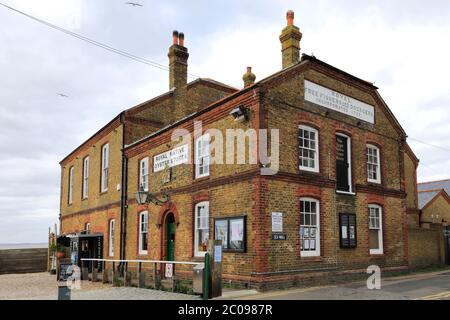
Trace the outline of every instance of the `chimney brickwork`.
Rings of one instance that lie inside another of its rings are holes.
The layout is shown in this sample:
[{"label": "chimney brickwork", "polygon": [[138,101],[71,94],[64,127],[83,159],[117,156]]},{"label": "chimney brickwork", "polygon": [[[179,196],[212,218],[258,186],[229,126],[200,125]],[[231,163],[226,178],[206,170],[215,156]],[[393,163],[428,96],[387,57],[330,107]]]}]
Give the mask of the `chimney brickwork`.
[{"label": "chimney brickwork", "polygon": [[298,62],[300,58],[300,43],[302,36],[302,34],[297,26],[294,25],[294,12],[291,10],[289,10],[286,15],[287,19],[287,26],[283,29],[281,34],[279,38],[282,45],[282,69],[286,68]]}]

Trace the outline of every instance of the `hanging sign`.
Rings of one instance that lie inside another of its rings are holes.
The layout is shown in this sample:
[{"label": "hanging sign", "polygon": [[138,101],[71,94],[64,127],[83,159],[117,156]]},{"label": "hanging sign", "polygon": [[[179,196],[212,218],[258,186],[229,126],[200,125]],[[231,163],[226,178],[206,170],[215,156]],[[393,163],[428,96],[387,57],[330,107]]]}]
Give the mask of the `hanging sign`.
[{"label": "hanging sign", "polygon": [[154,157],[154,172],[162,171],[167,167],[173,167],[188,162],[188,144],[186,144],[181,146],[160,154],[155,156]]},{"label": "hanging sign", "polygon": [[374,124],[374,106],[368,104],[345,95],[335,91],[306,80],[304,81],[305,94],[305,100],[333,110],[356,118]]},{"label": "hanging sign", "polygon": [[168,278],[172,278],[173,274],[173,264],[166,264],[165,267],[165,277]]}]

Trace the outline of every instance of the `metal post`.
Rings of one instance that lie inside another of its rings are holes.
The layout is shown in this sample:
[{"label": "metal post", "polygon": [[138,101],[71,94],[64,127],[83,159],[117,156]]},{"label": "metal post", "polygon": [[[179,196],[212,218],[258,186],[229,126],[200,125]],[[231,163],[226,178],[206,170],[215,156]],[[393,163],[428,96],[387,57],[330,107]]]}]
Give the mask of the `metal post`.
[{"label": "metal post", "polygon": [[204,261],[203,280],[203,297],[202,295],[203,300],[208,300],[209,296],[210,286],[209,282],[210,274],[210,256],[208,252],[205,254]]}]

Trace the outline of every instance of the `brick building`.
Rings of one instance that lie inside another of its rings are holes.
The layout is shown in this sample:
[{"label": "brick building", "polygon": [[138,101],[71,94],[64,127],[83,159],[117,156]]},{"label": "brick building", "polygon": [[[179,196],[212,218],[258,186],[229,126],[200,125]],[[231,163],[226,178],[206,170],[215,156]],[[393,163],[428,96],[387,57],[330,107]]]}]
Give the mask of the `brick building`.
[{"label": "brick building", "polygon": [[[202,79],[187,84],[187,51],[182,34],[174,33],[173,44],[169,51],[171,92],[123,112],[62,161],[61,208],[61,227],[64,234],[81,232],[88,222],[91,232],[103,234],[103,256],[131,259],[174,260],[190,261],[203,259],[207,239],[223,240],[223,279],[249,283],[260,288],[281,283],[294,283],[309,278],[365,273],[368,265],[378,265],[385,271],[398,271],[408,268],[407,208],[417,207],[406,197],[411,176],[405,177],[406,166],[410,166],[405,133],[373,84],[342,71],[312,56],[300,54],[301,31],[293,24],[294,12],[288,11],[287,24],[280,36],[282,48],[282,70],[256,83],[250,67],[243,76],[244,88],[237,90],[212,80]],[[167,194],[171,199],[163,204],[138,205],[134,195],[141,187],[157,197]],[[266,132],[268,154],[263,153]],[[236,133],[244,133],[245,139],[238,139]],[[84,200],[86,184],[89,189]]]}]

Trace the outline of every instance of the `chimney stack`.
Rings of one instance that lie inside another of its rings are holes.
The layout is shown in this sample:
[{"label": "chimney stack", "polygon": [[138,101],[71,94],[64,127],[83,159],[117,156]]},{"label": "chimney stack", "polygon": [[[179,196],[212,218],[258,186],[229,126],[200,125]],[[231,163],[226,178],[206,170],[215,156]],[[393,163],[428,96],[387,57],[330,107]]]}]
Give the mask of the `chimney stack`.
[{"label": "chimney stack", "polygon": [[287,21],[287,26],[283,29],[281,34],[279,38],[282,45],[282,65],[283,69],[295,64],[299,61],[300,57],[300,41],[302,37],[302,34],[297,26],[294,25],[294,13],[292,10],[288,10],[286,15]]},{"label": "chimney stack", "polygon": [[252,73],[252,69],[251,67],[247,67],[247,72],[243,75],[244,87],[247,87],[253,85],[255,82],[256,76]]},{"label": "chimney stack", "polygon": [[187,69],[188,65],[187,62],[189,55],[188,51],[186,47],[184,47],[184,33],[181,32],[179,33],[175,30],[172,35],[172,45],[170,46],[168,55],[169,59],[169,89],[178,88],[184,87],[187,83]]}]

